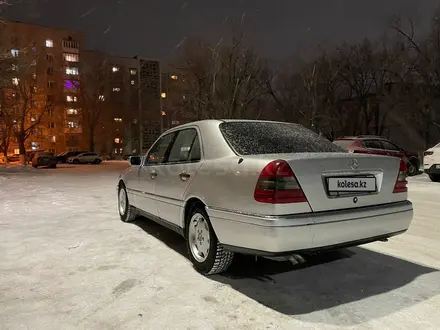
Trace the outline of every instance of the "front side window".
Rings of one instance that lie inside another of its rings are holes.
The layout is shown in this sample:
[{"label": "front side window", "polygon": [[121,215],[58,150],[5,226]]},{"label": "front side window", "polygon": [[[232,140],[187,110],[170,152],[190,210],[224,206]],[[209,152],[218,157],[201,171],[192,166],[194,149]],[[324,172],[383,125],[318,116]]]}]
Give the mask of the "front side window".
[{"label": "front side window", "polygon": [[[174,142],[172,147],[168,158],[167,163],[173,163],[186,162],[190,161],[190,155],[193,147],[196,140],[198,141],[198,137],[196,129],[190,128],[192,129],[187,129],[179,131],[177,137]],[[200,156],[197,160],[197,152],[194,152],[192,161],[196,161],[200,160]],[[198,143],[195,147],[197,148]]]},{"label": "front side window", "polygon": [[149,152],[146,158],[144,165],[153,165],[162,164],[165,160],[165,158],[171,143],[174,137],[175,133],[174,132],[166,135],[157,140],[150,151]]},{"label": "front side window", "polygon": [[365,140],[364,143],[365,147],[369,149],[378,149],[383,150],[384,148],[382,142],[378,140]]}]

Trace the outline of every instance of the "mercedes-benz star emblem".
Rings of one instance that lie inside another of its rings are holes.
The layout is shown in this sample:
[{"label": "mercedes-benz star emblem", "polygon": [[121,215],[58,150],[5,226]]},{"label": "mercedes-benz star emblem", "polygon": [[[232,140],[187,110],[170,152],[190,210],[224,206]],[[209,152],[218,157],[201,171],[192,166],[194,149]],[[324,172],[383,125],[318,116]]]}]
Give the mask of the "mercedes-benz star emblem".
[{"label": "mercedes-benz star emblem", "polygon": [[359,165],[358,160],[353,158],[353,159],[350,160],[349,165],[353,170],[357,169]]}]

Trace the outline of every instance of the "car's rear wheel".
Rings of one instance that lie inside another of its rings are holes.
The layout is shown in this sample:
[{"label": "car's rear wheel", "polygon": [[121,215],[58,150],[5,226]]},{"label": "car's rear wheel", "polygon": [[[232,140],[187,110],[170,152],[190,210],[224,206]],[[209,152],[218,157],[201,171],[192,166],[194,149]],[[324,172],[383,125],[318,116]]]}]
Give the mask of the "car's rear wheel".
[{"label": "car's rear wheel", "polygon": [[407,172],[409,176],[414,176],[418,173],[419,169],[420,166],[418,161],[414,159],[410,159],[408,162],[407,166],[408,168]]},{"label": "car's rear wheel", "polygon": [[118,208],[121,220],[124,222],[130,222],[134,221],[137,215],[136,208],[135,208],[129,204],[128,196],[125,185],[122,182],[119,186],[118,195]]},{"label": "car's rear wheel", "polygon": [[440,175],[436,174],[433,174],[429,175],[429,176],[431,180],[431,181],[436,182],[440,182]]},{"label": "car's rear wheel", "polygon": [[221,273],[227,270],[233,261],[234,253],[224,250],[217,238],[205,209],[202,206],[196,205],[189,213],[187,218],[186,229],[187,246],[189,257],[193,264],[196,270],[205,275],[211,275]]}]

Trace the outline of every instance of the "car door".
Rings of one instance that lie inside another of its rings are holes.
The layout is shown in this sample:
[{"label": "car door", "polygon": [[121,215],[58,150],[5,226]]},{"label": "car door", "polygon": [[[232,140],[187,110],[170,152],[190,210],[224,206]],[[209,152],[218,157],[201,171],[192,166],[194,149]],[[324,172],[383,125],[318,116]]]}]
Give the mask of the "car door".
[{"label": "car door", "polygon": [[156,200],[155,199],[155,187],[158,174],[157,171],[157,167],[164,162],[173,140],[175,133],[174,132],[161,136],[150,149],[147,154],[142,165],[138,168],[138,178],[136,186],[134,190],[134,205],[138,208],[152,216],[158,216]]},{"label": "car door", "polygon": [[184,195],[187,189],[201,165],[201,147],[200,135],[196,127],[192,127],[179,130],[170,149],[169,153],[165,162],[156,168],[157,174],[155,192],[159,217],[164,220],[180,227],[182,226],[181,211],[184,206]]}]

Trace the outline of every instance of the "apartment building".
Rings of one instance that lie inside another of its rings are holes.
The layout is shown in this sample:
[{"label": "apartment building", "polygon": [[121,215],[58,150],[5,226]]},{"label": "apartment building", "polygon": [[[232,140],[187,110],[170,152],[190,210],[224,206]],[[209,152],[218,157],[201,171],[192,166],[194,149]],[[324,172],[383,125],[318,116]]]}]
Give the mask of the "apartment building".
[{"label": "apartment building", "polygon": [[[81,84],[83,84],[89,95],[94,95],[95,98],[100,97],[103,101],[95,131],[95,150],[105,154],[109,154],[116,158],[126,155],[144,153],[161,133],[160,88],[160,62],[156,60],[150,60],[137,57],[125,57],[115,56],[99,51],[84,51],[83,60],[83,72]],[[84,125],[85,136],[90,135],[87,123],[83,121]],[[94,76],[100,76],[100,82],[91,82]]]},{"label": "apartment building", "polygon": [[[6,46],[18,62],[27,63],[29,55],[33,58],[31,83],[34,90],[31,98],[37,114],[44,106],[46,109],[39,125],[32,129],[26,143],[26,150],[46,150],[58,153],[65,151],[90,149],[92,135],[94,150],[117,157],[124,155],[145,153],[164,129],[161,92],[160,61],[138,57],[119,57],[97,51],[84,50],[84,34],[76,31],[29,24],[15,21],[7,21],[4,30],[0,31],[3,36],[7,36],[8,42]],[[12,95],[3,86],[1,95],[8,97],[0,97],[0,106],[11,106]],[[12,137],[9,149],[9,153],[18,153],[17,141]],[[91,104],[87,100],[92,96],[101,103],[97,105]],[[99,106],[99,117],[92,126],[91,122]],[[30,115],[27,120],[30,126],[35,118]],[[24,82],[24,77],[20,77],[7,77]],[[0,42],[0,51],[5,45]],[[89,91],[95,89],[95,95]],[[12,75],[14,70],[9,70]]]},{"label": "apartment building", "polygon": [[[26,150],[34,150],[43,149],[58,152],[83,148],[82,129],[79,116],[77,88],[84,36],[81,32],[35,25],[14,21],[8,21],[2,25],[3,47],[8,46],[10,52],[15,59],[10,75],[18,74],[12,78],[13,85],[23,84],[27,86],[31,84],[33,90],[30,99],[32,109],[26,119],[26,126],[31,126],[33,121],[38,119],[39,113],[44,107],[45,111],[41,119],[41,123],[32,130],[26,142]],[[18,152],[17,140],[12,139],[9,150],[14,153]],[[29,74],[24,74],[22,68],[25,64],[30,66]],[[4,87],[3,95],[8,94]],[[9,37],[6,44],[4,36]]]}]

